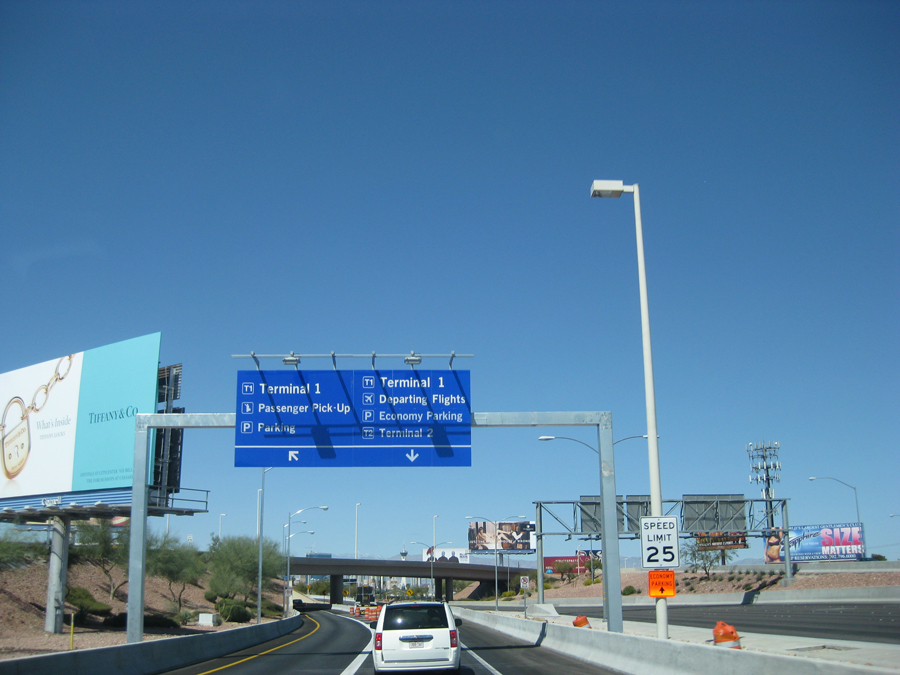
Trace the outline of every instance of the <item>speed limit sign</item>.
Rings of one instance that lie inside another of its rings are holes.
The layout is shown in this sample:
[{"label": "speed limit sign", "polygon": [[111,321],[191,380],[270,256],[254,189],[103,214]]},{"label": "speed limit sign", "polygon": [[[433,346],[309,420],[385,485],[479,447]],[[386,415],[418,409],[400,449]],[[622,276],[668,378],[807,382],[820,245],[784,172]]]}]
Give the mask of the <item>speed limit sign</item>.
[{"label": "speed limit sign", "polygon": [[670,569],[679,567],[679,542],[677,517],[641,517],[640,522],[642,557],[642,567],[653,569]]}]

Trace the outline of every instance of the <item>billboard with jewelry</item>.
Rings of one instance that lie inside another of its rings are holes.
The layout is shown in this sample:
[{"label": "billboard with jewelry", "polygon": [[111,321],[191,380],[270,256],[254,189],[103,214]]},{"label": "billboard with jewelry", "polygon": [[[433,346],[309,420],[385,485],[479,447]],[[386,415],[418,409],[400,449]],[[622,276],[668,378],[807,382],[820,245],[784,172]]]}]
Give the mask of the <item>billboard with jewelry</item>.
[{"label": "billboard with jewelry", "polygon": [[131,487],[134,451],[135,414],[156,412],[160,334],[156,333],[94,349],[66,355],[0,375],[0,401],[4,406],[0,429],[2,452],[0,459],[0,500],[38,495],[60,495],[65,493]]}]

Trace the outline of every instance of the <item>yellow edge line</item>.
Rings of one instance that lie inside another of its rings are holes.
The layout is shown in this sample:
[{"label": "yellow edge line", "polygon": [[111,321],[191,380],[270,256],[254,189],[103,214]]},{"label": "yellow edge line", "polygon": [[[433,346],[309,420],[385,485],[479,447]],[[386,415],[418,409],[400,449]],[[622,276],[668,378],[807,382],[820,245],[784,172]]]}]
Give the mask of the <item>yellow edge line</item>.
[{"label": "yellow edge line", "polygon": [[242,663],[249,661],[258,657],[278,650],[307,638],[316,632],[320,628],[320,624],[314,619],[308,615],[304,615],[304,617],[309,619],[316,624],[316,628],[309,633],[297,639],[279,646],[263,652],[217,668],[200,673],[197,675],[205,675],[229,668]]}]

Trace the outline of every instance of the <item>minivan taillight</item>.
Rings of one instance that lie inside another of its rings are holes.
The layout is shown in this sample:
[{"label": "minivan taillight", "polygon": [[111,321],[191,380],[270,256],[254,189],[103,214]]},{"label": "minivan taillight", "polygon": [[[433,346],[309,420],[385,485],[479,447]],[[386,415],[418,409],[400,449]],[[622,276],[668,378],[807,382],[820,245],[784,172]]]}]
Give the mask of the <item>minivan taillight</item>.
[{"label": "minivan taillight", "polygon": [[[375,636],[374,647],[376,651],[382,650],[382,633],[376,631]],[[451,640],[455,643],[455,632],[452,632]]]},{"label": "minivan taillight", "polygon": [[457,631],[451,629],[450,634],[450,648],[454,648],[458,646]]}]

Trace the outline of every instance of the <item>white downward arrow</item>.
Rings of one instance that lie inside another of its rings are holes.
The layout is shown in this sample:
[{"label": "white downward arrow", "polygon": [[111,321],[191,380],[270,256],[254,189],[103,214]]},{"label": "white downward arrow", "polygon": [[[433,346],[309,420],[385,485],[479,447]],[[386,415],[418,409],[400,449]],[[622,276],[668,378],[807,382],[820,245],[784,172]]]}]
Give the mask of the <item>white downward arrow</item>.
[{"label": "white downward arrow", "polygon": [[299,461],[299,452],[295,450],[291,450],[293,451],[289,451],[289,461]]},{"label": "white downward arrow", "polygon": [[411,449],[409,453],[406,454],[406,457],[412,462],[413,462],[417,459],[419,455],[416,453],[414,449]]}]

